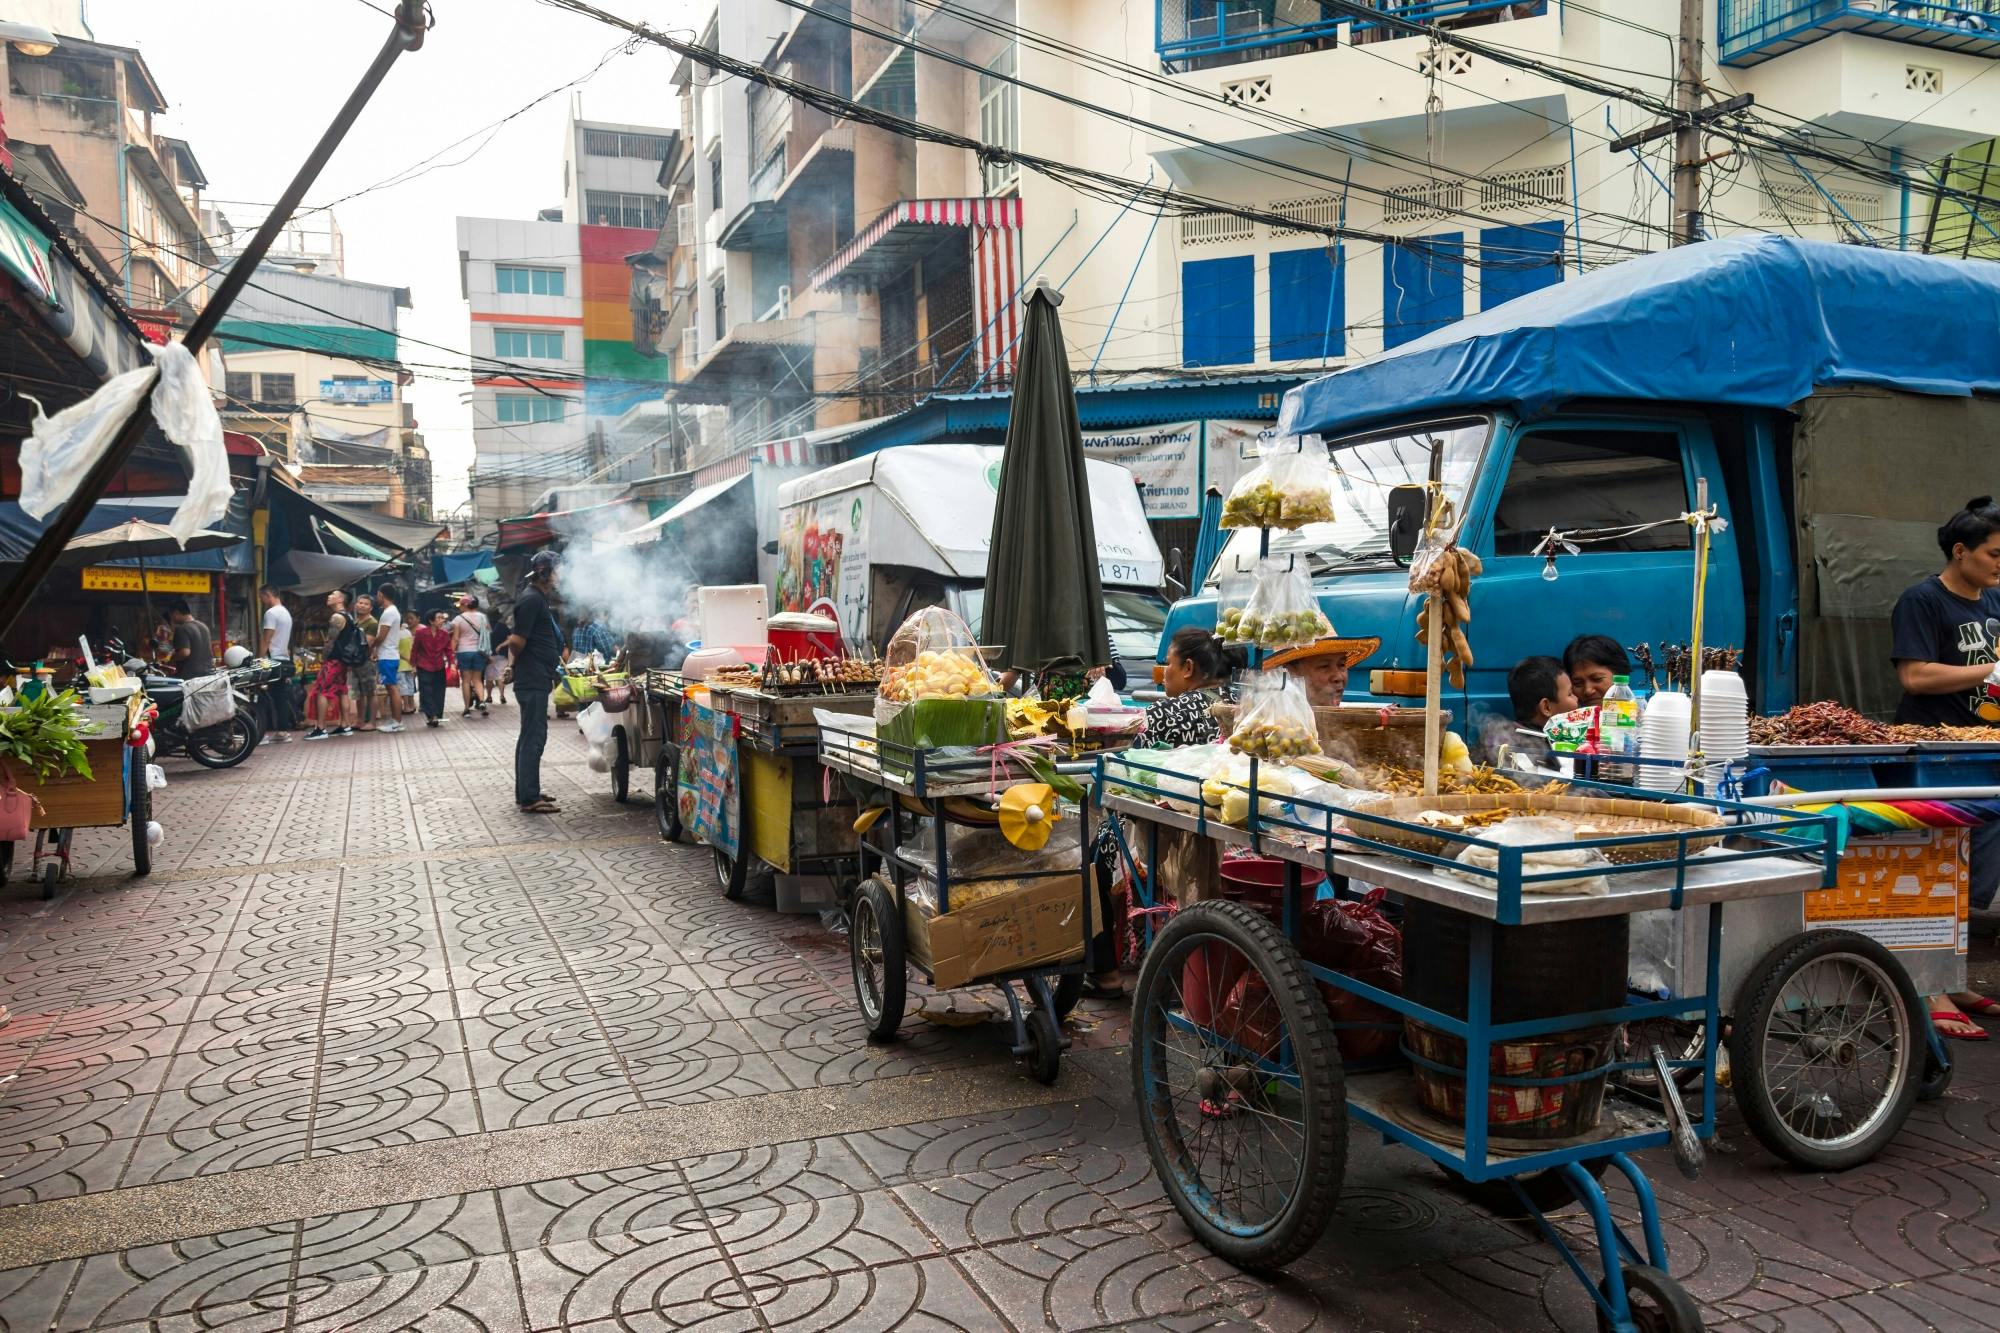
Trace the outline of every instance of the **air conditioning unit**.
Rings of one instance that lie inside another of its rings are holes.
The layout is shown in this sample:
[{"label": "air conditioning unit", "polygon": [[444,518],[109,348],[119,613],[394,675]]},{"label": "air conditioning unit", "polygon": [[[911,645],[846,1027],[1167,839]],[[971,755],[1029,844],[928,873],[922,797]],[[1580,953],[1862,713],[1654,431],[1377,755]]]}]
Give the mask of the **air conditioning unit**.
[{"label": "air conditioning unit", "polygon": [[691,204],[683,204],[676,207],[675,243],[680,246],[692,246],[696,240],[695,207]]},{"label": "air conditioning unit", "polygon": [[682,376],[689,375],[700,360],[700,349],[699,328],[690,327],[683,330],[681,337]]}]

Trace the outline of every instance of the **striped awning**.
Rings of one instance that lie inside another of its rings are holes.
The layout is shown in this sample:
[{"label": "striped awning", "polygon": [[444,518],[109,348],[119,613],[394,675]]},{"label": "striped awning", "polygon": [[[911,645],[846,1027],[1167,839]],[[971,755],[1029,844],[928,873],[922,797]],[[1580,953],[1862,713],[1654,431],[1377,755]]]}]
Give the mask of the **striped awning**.
[{"label": "striped awning", "polygon": [[865,227],[814,271],[809,281],[812,288],[870,287],[906,268],[940,240],[937,228],[972,228],[1013,231],[1022,226],[1022,201],[1017,197],[902,200],[897,202]]}]

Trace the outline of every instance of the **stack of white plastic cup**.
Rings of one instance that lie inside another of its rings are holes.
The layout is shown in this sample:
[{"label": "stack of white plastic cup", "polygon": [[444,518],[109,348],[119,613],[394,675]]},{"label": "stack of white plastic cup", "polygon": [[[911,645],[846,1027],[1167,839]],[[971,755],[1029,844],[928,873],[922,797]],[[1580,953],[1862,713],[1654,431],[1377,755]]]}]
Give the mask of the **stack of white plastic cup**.
[{"label": "stack of white plastic cup", "polygon": [[1717,763],[1739,760],[1747,756],[1749,744],[1747,691],[1741,676],[1732,671],[1711,670],[1703,673],[1701,680],[1701,746],[1706,762]]},{"label": "stack of white plastic cup", "polygon": [[1679,691],[1663,690],[1655,693],[1649,701],[1640,727],[1641,757],[1650,762],[1640,765],[1638,785],[1648,790],[1673,791],[1681,786],[1688,752],[1691,720],[1691,699]]}]

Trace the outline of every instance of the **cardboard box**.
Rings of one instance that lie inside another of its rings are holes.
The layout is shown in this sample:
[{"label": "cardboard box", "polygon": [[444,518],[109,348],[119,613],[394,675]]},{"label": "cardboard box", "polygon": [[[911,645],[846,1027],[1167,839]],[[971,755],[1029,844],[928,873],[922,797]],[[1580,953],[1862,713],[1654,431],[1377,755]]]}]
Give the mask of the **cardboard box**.
[{"label": "cardboard box", "polygon": [[1086,939],[1098,929],[1096,894],[1091,892],[1086,915],[1081,876],[1058,876],[1029,882],[1022,888],[944,915],[929,916],[915,892],[906,899],[906,938],[910,957],[931,971],[934,985],[943,990],[1002,973],[1081,959]]}]

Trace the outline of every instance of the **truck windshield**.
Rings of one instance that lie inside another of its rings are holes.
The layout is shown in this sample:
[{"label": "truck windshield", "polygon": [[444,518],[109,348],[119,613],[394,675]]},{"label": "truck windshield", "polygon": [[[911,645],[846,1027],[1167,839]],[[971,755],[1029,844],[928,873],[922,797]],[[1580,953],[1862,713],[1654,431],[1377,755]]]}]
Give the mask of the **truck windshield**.
[{"label": "truck windshield", "polygon": [[[1463,516],[1467,495],[1493,428],[1490,418],[1453,420],[1344,439],[1329,444],[1331,492],[1335,518],[1333,522],[1310,524],[1294,532],[1271,532],[1270,554],[1303,554],[1315,574],[1393,564],[1388,536],[1387,496],[1390,489],[1401,484],[1420,484],[1428,480],[1433,449],[1440,453],[1440,478],[1453,507],[1454,523]],[[1233,531],[1208,578],[1210,587],[1231,571],[1252,569],[1258,554],[1258,534],[1255,530]]]}]

